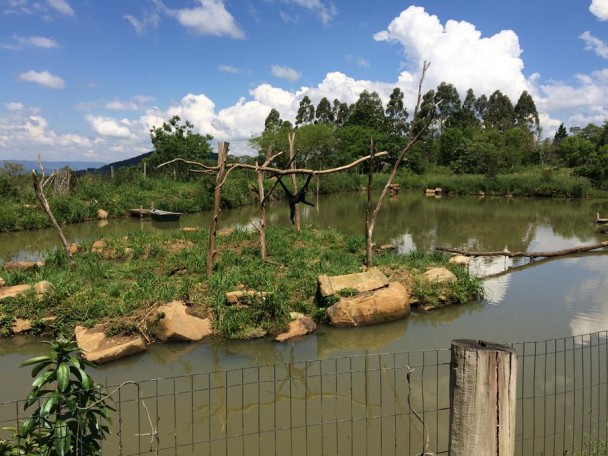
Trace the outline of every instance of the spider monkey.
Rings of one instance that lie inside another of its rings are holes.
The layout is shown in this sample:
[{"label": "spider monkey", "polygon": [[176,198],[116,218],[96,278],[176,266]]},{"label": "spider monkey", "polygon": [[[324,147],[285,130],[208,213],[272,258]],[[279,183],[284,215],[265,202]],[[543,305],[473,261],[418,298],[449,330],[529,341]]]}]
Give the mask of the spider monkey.
[{"label": "spider monkey", "polygon": [[289,203],[290,209],[290,219],[293,225],[295,223],[294,218],[295,216],[296,204],[303,203],[308,205],[314,207],[314,204],[309,202],[305,200],[306,195],[310,181],[313,175],[309,174],[307,179],[305,185],[294,194],[290,192],[281,179],[281,176],[277,176],[277,179],[283,188],[287,197]]}]

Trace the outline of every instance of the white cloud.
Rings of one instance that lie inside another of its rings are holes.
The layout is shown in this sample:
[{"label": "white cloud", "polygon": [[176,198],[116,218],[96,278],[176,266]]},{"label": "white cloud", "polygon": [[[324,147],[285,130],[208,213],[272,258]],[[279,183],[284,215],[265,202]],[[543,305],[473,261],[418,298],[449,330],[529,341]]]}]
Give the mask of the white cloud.
[{"label": "white cloud", "polygon": [[119,138],[130,138],[132,135],[129,129],[130,122],[126,119],[118,120],[108,117],[88,115],[85,118],[96,133],[104,137]]},{"label": "white cloud", "polygon": [[401,44],[407,57],[407,68],[417,76],[424,61],[432,62],[425,79],[426,86],[436,87],[442,82],[452,83],[462,96],[471,87],[478,96],[484,93],[490,96],[497,88],[514,100],[518,98],[523,90],[531,91],[531,86],[523,74],[523,61],[520,57],[521,51],[517,35],[512,30],[504,30],[490,37],[484,38],[473,24],[463,21],[458,22],[449,19],[443,27],[436,15],[429,15],[422,7],[410,6],[391,22],[386,30],[376,33],[373,38],[379,41],[389,41]]},{"label": "white cloud", "polygon": [[55,10],[64,15],[69,16],[74,16],[74,11],[70,5],[67,0],[47,0],[48,5]]},{"label": "white cloud", "polygon": [[19,80],[25,82],[30,82],[38,84],[49,88],[56,89],[63,89],[65,86],[65,81],[60,77],[54,75],[47,71],[38,72],[31,70],[24,73],[19,74],[18,77]]},{"label": "white cloud", "polygon": [[298,80],[301,76],[299,72],[292,68],[286,66],[272,65],[271,70],[272,74],[277,77],[288,80],[290,82],[294,82]]},{"label": "white cloud", "polygon": [[46,49],[58,47],[58,43],[54,39],[50,38],[37,36],[25,37],[17,35],[14,35],[11,37],[12,43],[8,44],[4,44],[2,47],[6,49],[13,50],[21,50],[27,47],[44,48]]},{"label": "white cloud", "polygon": [[218,65],[218,70],[221,72],[229,73],[233,74],[237,74],[241,72],[242,71],[238,68],[233,66],[227,65]]},{"label": "white cloud", "polygon": [[592,0],[590,7],[589,6],[589,11],[601,20],[608,20],[608,0]]},{"label": "white cloud", "polygon": [[312,11],[315,13],[324,25],[329,25],[329,24],[337,14],[337,10],[334,4],[330,2],[324,2],[320,0],[292,0],[294,4],[303,7]]},{"label": "white cloud", "polygon": [[22,103],[16,102],[10,102],[5,104],[7,110],[10,111],[20,111],[24,109],[24,105]]},{"label": "white cloud", "polygon": [[242,39],[245,35],[235,22],[234,18],[226,9],[224,3],[220,0],[199,0],[201,6],[193,8],[175,9],[165,8],[165,13],[170,16],[175,18],[180,24],[196,34],[201,35],[226,36],[237,39]]},{"label": "white cloud", "polygon": [[586,31],[579,37],[585,42],[585,50],[591,50],[595,52],[595,54],[603,58],[608,58],[608,44],[600,39],[592,36],[590,32]]},{"label": "white cloud", "polygon": [[134,27],[136,34],[141,35],[145,34],[149,29],[155,29],[159,26],[160,18],[156,12],[152,12],[141,19],[136,18],[135,16],[125,14],[123,17],[125,19]]}]

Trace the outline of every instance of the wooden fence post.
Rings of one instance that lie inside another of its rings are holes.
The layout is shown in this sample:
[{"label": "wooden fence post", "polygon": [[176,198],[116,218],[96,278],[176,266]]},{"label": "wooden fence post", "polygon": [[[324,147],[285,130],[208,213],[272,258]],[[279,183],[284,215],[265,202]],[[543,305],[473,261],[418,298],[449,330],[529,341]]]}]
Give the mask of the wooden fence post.
[{"label": "wooden fence post", "polygon": [[517,354],[513,348],[490,342],[462,339],[452,341],[451,350],[450,379],[450,431],[449,454],[453,456],[477,455],[492,456],[514,456],[515,440],[515,420],[517,372]]}]

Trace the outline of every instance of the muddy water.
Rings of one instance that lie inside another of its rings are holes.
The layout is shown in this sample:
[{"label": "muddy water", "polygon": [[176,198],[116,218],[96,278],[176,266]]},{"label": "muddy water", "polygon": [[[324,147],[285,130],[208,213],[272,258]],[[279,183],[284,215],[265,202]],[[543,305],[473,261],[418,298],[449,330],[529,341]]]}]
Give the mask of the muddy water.
[{"label": "muddy water", "polygon": [[[527,260],[516,263],[503,259],[477,259],[471,267],[475,274],[491,277],[485,280],[486,299],[457,308],[446,309],[375,327],[348,329],[319,328],[315,334],[293,343],[278,344],[268,340],[247,341],[215,341],[197,344],[153,344],[146,353],[103,366],[93,372],[94,378],[113,384],[126,380],[138,380],[285,362],[343,357],[372,353],[391,353],[425,349],[448,348],[452,339],[463,338],[486,339],[502,342],[549,339],[608,329],[608,255],[589,254],[530,264]],[[558,200],[456,197],[428,198],[418,193],[402,193],[399,197],[386,202],[377,225],[375,237],[378,243],[394,243],[402,252],[413,249],[430,250],[439,245],[479,250],[543,251],[560,249],[607,239],[591,221],[595,213],[608,214],[608,202],[596,200]],[[365,195],[361,193],[321,198],[317,208],[303,207],[302,222],[323,227],[333,226],[352,233],[363,233]],[[19,362],[45,351],[44,345],[26,337],[0,340],[0,359],[3,383],[0,400],[24,397],[31,382],[27,369],[18,369]],[[133,219],[113,220],[103,223],[93,222],[66,227],[66,236],[73,241],[120,235],[136,230],[174,229],[186,226],[207,227],[210,213],[183,216],[178,224],[160,224],[147,220]],[[37,232],[0,234],[0,261],[36,259],[58,243],[51,229]],[[222,211],[221,224],[248,227],[258,216],[255,208]],[[289,224],[289,211],[285,204],[272,205],[268,214],[268,224]],[[508,266],[517,266],[510,272],[503,272]]]}]

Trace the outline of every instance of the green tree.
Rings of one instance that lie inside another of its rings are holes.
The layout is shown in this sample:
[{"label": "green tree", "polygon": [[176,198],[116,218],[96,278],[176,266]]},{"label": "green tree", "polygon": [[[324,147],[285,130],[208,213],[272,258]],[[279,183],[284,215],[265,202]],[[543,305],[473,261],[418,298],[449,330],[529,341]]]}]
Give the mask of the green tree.
[{"label": "green tree", "polygon": [[269,114],[265,120],[265,130],[267,130],[277,128],[281,126],[282,122],[279,111],[274,108],[272,108]]},{"label": "green tree", "polygon": [[478,128],[480,125],[480,121],[477,115],[476,108],[475,108],[477,100],[472,89],[468,89],[460,110],[455,116],[455,126],[465,130],[473,128]]},{"label": "green tree", "polygon": [[488,99],[485,94],[483,94],[477,98],[474,105],[477,118],[478,118],[481,123],[485,124],[486,119],[488,114]]},{"label": "green tree", "polygon": [[377,92],[371,92],[364,90],[360,95],[357,101],[352,106],[346,125],[356,125],[371,128],[377,131],[385,131],[385,117],[383,104]]},{"label": "green tree", "polygon": [[333,103],[332,110],[334,122],[337,126],[344,126],[348,120],[349,112],[349,108],[348,104],[344,102],[340,102],[338,99],[334,99]]},{"label": "green tree", "polygon": [[524,128],[536,135],[540,132],[540,126],[539,117],[535,103],[532,97],[525,89],[520,96],[514,108],[515,121],[515,125],[521,128]]},{"label": "green tree", "polygon": [[302,99],[300,103],[295,122],[296,126],[305,125],[309,124],[314,122],[315,116],[315,109],[309,97],[306,94]]},{"label": "green tree", "polygon": [[438,86],[434,99],[434,100],[437,105],[437,117],[440,127],[440,131],[443,131],[443,128],[449,128],[457,125],[457,116],[461,109],[461,101],[457,89],[451,84],[443,82]]},{"label": "green tree", "polygon": [[447,128],[440,137],[439,164],[449,166],[452,162],[458,158],[458,154],[463,148],[465,141],[465,137],[463,131],[458,128]]},{"label": "green tree", "polygon": [[564,139],[568,137],[568,134],[566,129],[563,123],[561,123],[556,132],[553,139],[553,144],[554,146],[558,146]]},{"label": "green tree", "polygon": [[390,133],[401,136],[407,132],[407,123],[408,113],[404,105],[404,95],[400,88],[397,87],[393,89],[386,107],[386,116],[388,125],[388,129]]},{"label": "green tree", "polygon": [[[193,124],[188,121],[181,123],[181,118],[175,114],[168,122],[164,122],[162,127],[155,127],[150,130],[151,140],[154,150],[147,162],[151,167],[155,167],[162,163],[166,162],[175,158],[181,158],[185,160],[198,161],[203,161],[208,159],[212,150],[209,143],[214,137],[193,132]],[[182,178],[192,175],[188,170],[192,167],[180,162],[174,164],[172,169],[176,171],[177,175]]]},{"label": "green tree", "polygon": [[325,123],[319,123],[302,126],[298,129],[295,138],[295,145],[300,154],[299,161],[305,168],[319,169],[325,167],[330,166],[333,160],[332,156],[335,151],[335,143],[336,139],[333,125]]},{"label": "green tree", "polygon": [[556,151],[558,156],[564,165],[571,168],[587,165],[591,162],[590,158],[595,154],[595,146],[590,140],[580,135],[574,135],[563,139],[559,144]]},{"label": "green tree", "polygon": [[316,114],[315,112],[316,119],[318,123],[334,123],[334,115],[331,104],[327,98],[323,97],[320,101],[316,109]]},{"label": "green tree", "polygon": [[485,118],[485,127],[487,128],[496,129],[503,132],[515,125],[515,117],[514,108],[508,96],[503,94],[500,90],[496,90],[490,97],[488,100],[487,109],[487,114]]}]

